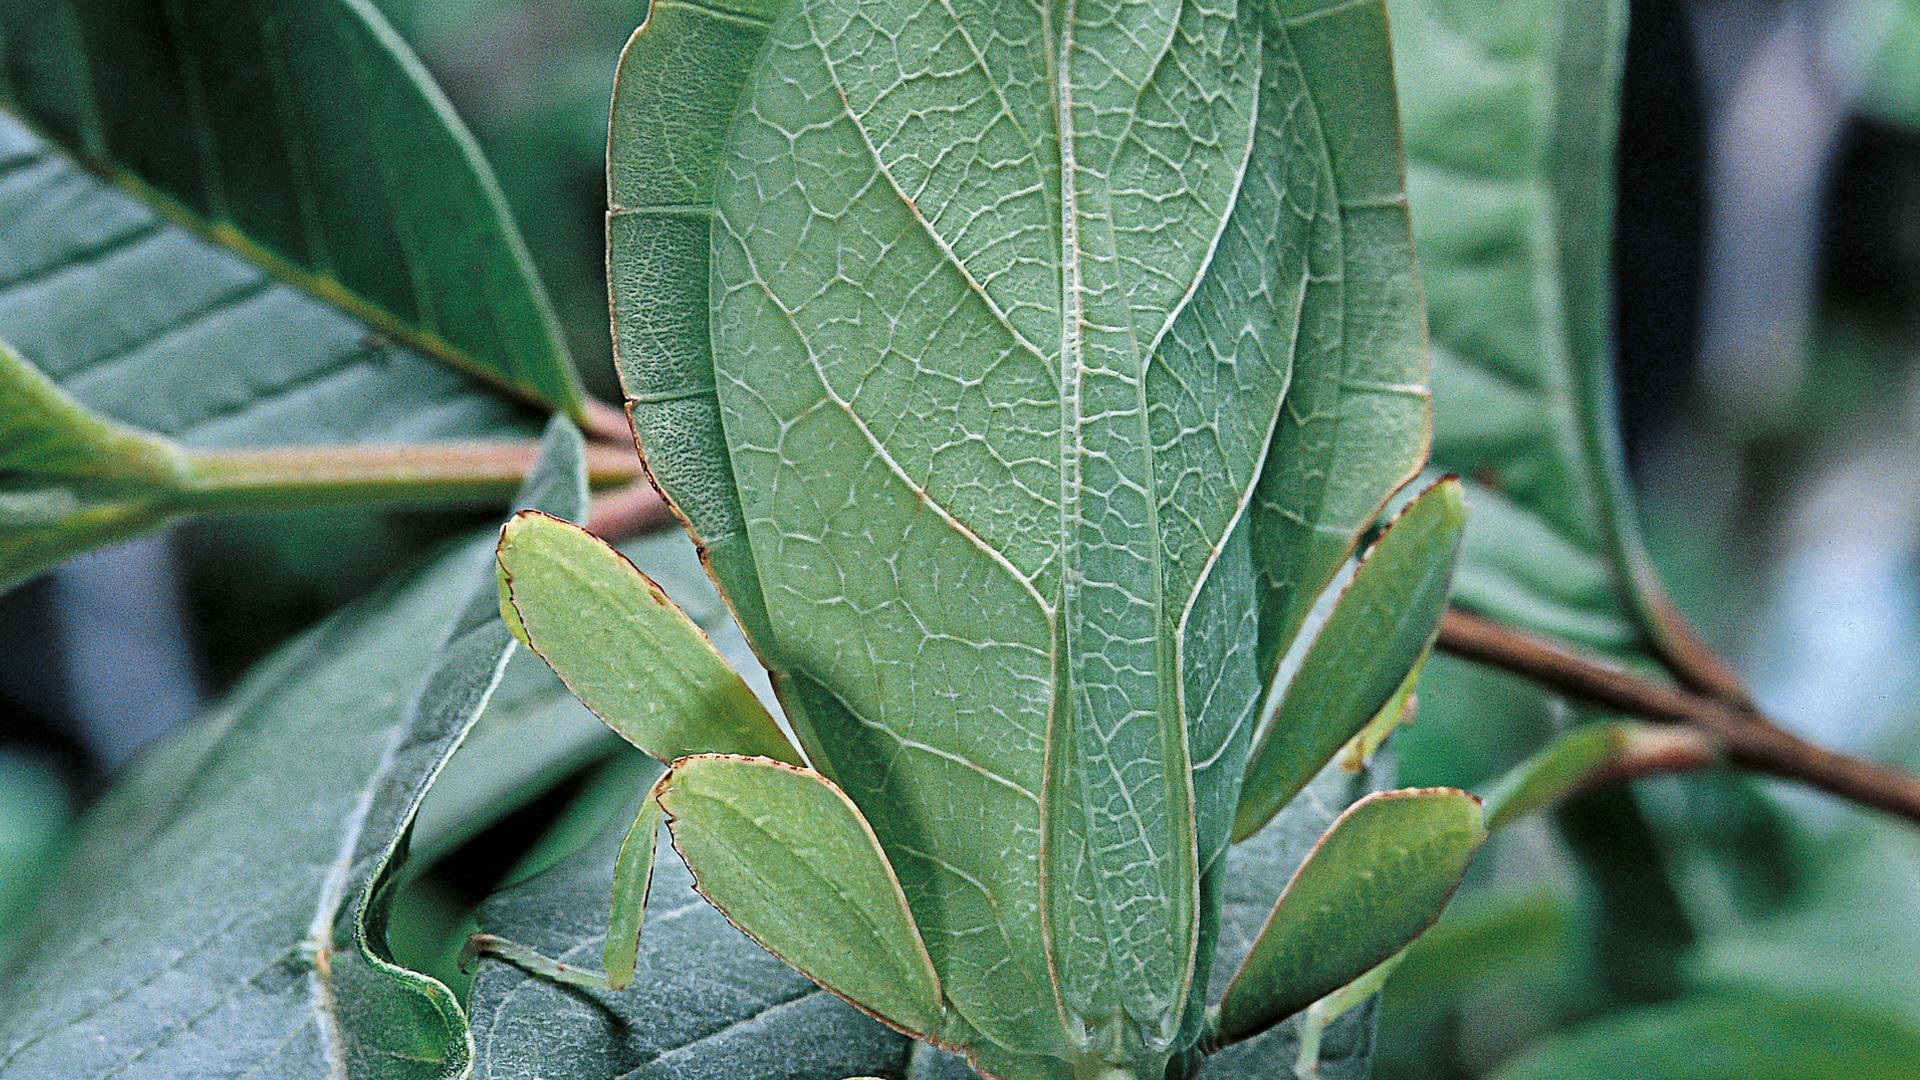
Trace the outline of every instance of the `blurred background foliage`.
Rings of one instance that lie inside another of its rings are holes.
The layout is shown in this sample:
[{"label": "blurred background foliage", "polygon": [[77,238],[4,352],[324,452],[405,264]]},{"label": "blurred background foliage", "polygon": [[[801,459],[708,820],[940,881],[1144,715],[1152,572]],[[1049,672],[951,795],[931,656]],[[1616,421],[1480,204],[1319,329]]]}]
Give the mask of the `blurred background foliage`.
[{"label": "blurred background foliage", "polygon": [[[1678,601],[1750,682],[1766,711],[1809,739],[1920,769],[1920,0],[1634,0],[1625,87],[1615,271],[1622,420],[1647,539]],[[1920,834],[1776,784],[1719,773],[1598,794],[1498,837],[1451,911],[1391,980],[1381,1011],[1378,1070],[1382,1077],[1859,1077],[1920,1075]],[[260,655],[460,523],[439,515],[320,515],[198,525],[87,559],[5,599],[0,706],[17,718],[0,741],[0,936],[55,861],[73,814],[140,745],[194,711]],[[602,257],[602,166],[608,93],[618,49],[646,9],[643,0],[376,0],[439,78],[498,171],[589,387],[612,396]],[[552,720],[567,732],[551,792],[474,836],[459,800],[519,765],[509,741],[490,757],[484,730],[427,807],[423,833],[442,821],[439,867],[404,894],[394,933],[404,958],[459,982],[450,960],[478,901],[502,882],[523,878],[591,831],[631,780],[607,761],[605,734],[583,713]],[[1522,759],[1571,720],[1565,708],[1509,677],[1436,656],[1421,687],[1418,721],[1394,740],[1404,784],[1477,784]]]}]

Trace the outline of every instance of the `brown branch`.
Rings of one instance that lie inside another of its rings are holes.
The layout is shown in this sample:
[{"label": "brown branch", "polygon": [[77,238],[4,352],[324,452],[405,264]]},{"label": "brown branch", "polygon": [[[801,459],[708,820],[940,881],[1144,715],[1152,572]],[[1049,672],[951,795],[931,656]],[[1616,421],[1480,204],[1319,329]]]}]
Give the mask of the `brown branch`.
[{"label": "brown branch", "polygon": [[1548,639],[1454,608],[1444,616],[1437,646],[1447,653],[1515,673],[1567,695],[1645,719],[1688,726],[1712,737],[1725,749],[1728,761],[1756,772],[1797,781],[1847,800],[1920,823],[1920,779],[1895,769],[1815,746],[1780,728],[1756,710],[1664,683]]},{"label": "brown branch", "polygon": [[625,409],[590,399],[584,403],[581,427],[584,435],[590,440],[629,447],[633,446],[633,435]]},{"label": "brown branch", "polygon": [[1644,587],[1644,620],[1651,624],[1650,633],[1659,660],[1678,681],[1689,688],[1745,710],[1756,708],[1740,676],[1700,638],[1691,624],[1661,588]]},{"label": "brown branch", "polygon": [[667,506],[650,481],[645,478],[595,500],[584,528],[610,543],[618,543],[660,527],[672,519]]}]

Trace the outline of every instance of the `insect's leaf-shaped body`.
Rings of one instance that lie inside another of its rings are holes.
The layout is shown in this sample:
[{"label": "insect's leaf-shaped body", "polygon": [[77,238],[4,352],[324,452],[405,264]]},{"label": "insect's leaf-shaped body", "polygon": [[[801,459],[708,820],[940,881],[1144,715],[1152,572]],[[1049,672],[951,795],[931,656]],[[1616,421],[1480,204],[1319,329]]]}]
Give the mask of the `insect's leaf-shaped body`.
[{"label": "insect's leaf-shaped body", "polygon": [[[812,762],[860,806],[895,868],[952,1010],[981,1057],[1151,1064],[1193,1036],[1191,986],[1204,981],[1202,875],[1224,848],[1251,725],[1272,671],[1258,637],[1268,607],[1312,587],[1307,544],[1344,555],[1364,521],[1319,521],[1333,488],[1376,507],[1423,455],[1425,407],[1381,13],[1372,5],[1121,2],[1017,4],[904,0],[791,0],[782,12],[715,13],[661,3],[626,53],[613,123],[610,249],[620,362],[647,457],[770,668]],[[738,100],[724,147],[640,102],[675,58],[747,56],[711,79]],[[1378,131],[1328,131],[1323,100],[1333,98]],[[1289,382],[1309,375],[1316,395],[1297,413],[1284,408]],[[1356,322],[1350,291],[1375,306]]]}]

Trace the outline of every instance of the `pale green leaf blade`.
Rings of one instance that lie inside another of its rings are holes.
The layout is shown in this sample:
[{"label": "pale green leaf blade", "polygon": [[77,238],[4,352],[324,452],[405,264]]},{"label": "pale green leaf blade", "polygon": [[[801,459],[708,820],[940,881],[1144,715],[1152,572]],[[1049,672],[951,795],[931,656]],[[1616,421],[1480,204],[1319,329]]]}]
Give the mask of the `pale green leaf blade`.
[{"label": "pale green leaf blade", "polygon": [[[536,1075],[625,1075],[693,1080],[750,1075],[810,1080],[820,1076],[907,1075],[920,1080],[957,1080],[976,1075],[955,1057],[902,1038],[820,991],[739,934],[693,892],[685,866],[669,856],[657,869],[646,934],[640,936],[636,984],[621,993],[556,986],[501,962],[480,968],[470,1006],[478,1047],[476,1076],[490,1080]],[[1223,875],[1224,922],[1213,986],[1216,994],[1250,946],[1282,885],[1348,800],[1367,790],[1368,777],[1331,767],[1262,834],[1229,850]],[[483,928],[569,963],[592,963],[608,930],[600,913],[628,817],[615,814],[598,841],[557,867],[488,901],[480,914]],[[1266,1076],[1292,1065],[1300,1049],[1291,1023],[1218,1053],[1201,1076]],[[1372,1010],[1362,1009],[1338,1021],[1324,1038],[1320,1069],[1324,1080],[1364,1080],[1370,1073]],[[649,568],[677,568],[653,558]],[[750,655],[735,645],[726,655]]]},{"label": "pale green leaf blade", "polygon": [[[696,893],[685,866],[668,852],[655,871],[646,931],[639,939],[635,984],[622,992],[596,991],[547,983],[505,963],[488,963],[479,970],[469,1007],[477,1043],[476,1080],[517,1080],[529,1076],[628,1076],[635,1080],[728,1080],[743,1076],[796,1080],[863,1075],[902,1075],[914,1044],[820,989],[731,927],[722,915]],[[484,928],[567,962],[591,964],[602,948],[607,889],[628,817],[621,814],[593,845],[541,875],[488,900],[479,917]]]},{"label": "pale green leaf blade", "polygon": [[[608,267],[615,359],[638,443],[671,505],[703,549],[703,557],[751,637],[766,637],[764,609],[721,425],[710,336],[710,261],[713,190],[727,133],[773,18],[788,5],[778,0],[718,6],[657,0],[622,52],[614,86],[608,150]],[[815,752],[807,730],[796,731],[810,753]]]},{"label": "pale green leaf blade", "polygon": [[[366,0],[288,0],[173,4],[158,0],[16,0],[0,7],[0,107],[24,119],[76,159],[180,226],[423,353],[532,401],[579,413],[579,390],[545,298],[491,173],[468,134],[416,59]],[[125,235],[107,242],[123,250],[142,241]]]},{"label": "pale green leaf blade", "polygon": [[[675,38],[661,20],[630,44],[613,121],[610,256],[622,367],[653,472],[709,549],[710,565],[762,654],[784,678],[786,706],[812,762],[865,807],[912,802],[872,820],[924,921],[930,949],[955,1008],[988,1037],[1027,1052],[1073,1057],[1047,968],[1059,968],[1067,1012],[1090,1029],[1118,1025],[1143,1061],[1169,1049],[1194,973],[1180,942],[1201,934],[1196,871],[1224,848],[1252,716],[1266,682],[1250,649],[1260,604],[1249,526],[1254,485],[1270,461],[1337,488],[1339,499],[1282,491],[1262,510],[1318,526],[1323,505],[1368,520],[1424,452],[1423,377],[1381,11],[1365,5],[1293,11],[1136,4],[1119,21],[1086,5],[1056,26],[1030,12],[815,0],[764,26],[715,17]],[[634,104],[659,87],[638,74],[724,21],[739,53],[768,37],[728,144],[719,150]],[[1331,389],[1298,415],[1321,445],[1334,434],[1317,413],[1345,411],[1337,451],[1270,450],[1289,376],[1307,354]],[[904,57],[862,45],[879,25],[909,44]],[[912,656],[915,680],[879,678],[872,671]],[[1352,272],[1352,291],[1309,286]],[[856,613],[884,601],[887,617],[862,624]],[[1043,832],[1053,835],[1043,879],[1036,881]],[[645,163],[673,162],[676,176],[650,176]]]},{"label": "pale green leaf blade", "polygon": [[1419,496],[1398,516],[1365,556],[1317,635],[1250,756],[1234,827],[1235,839],[1250,837],[1290,801],[1355,733],[1386,706],[1433,644],[1443,613],[1467,515],[1458,480],[1445,479]]},{"label": "pale green leaf blade", "polygon": [[[1220,887],[1223,903],[1218,949],[1210,977],[1209,1001],[1218,1001],[1261,932],[1279,894],[1343,810],[1387,782],[1380,764],[1353,773],[1333,763],[1326,768],[1256,836],[1228,848]],[[1201,1077],[1285,1076],[1301,1057],[1304,1014],[1297,1014],[1259,1035],[1208,1054]],[[1336,1020],[1322,1033],[1318,1064],[1322,1080],[1366,1080],[1371,1074],[1376,1009],[1370,1002]]]},{"label": "pale green leaf blade", "polygon": [[1382,792],[1356,803],[1336,821],[1292,878],[1219,1004],[1218,1030],[1227,1041],[1253,1034],[1311,1004],[1399,952],[1437,918],[1486,834],[1477,798],[1447,788]]},{"label": "pale green leaf blade", "polygon": [[[1428,384],[1425,307],[1415,270],[1400,139],[1400,107],[1393,75],[1379,60],[1403,49],[1396,23],[1390,48],[1385,4],[1290,0],[1280,6],[1298,23],[1298,62],[1311,94],[1299,137],[1322,142],[1328,161],[1316,182],[1309,277],[1304,283],[1294,375],[1250,512],[1261,592],[1260,665],[1270,678],[1314,603],[1392,496],[1425,464],[1434,422]],[[1289,198],[1302,187],[1298,166],[1289,176]]]},{"label": "pale green leaf blade", "polygon": [[1664,640],[1661,590],[1648,569],[1626,491],[1618,436],[1609,329],[1614,148],[1625,25],[1624,2],[1455,7],[1426,0],[1388,0],[1394,17],[1396,70],[1404,101],[1409,190],[1434,339],[1435,465],[1466,477],[1478,520],[1468,533],[1455,597],[1470,610],[1595,648],[1631,655]]},{"label": "pale green leaf blade", "polygon": [[769,757],[798,765],[799,757],[738,673],[714,649],[701,630],[651,581],[613,548],[577,526],[539,513],[522,513],[503,528],[497,556],[501,589],[521,640],[550,665],[575,694],[623,738],[665,763],[700,752]]},{"label": "pale green leaf blade", "polygon": [[869,826],[849,799],[816,773],[767,759],[708,755],[677,761],[655,788],[676,848],[693,874],[696,887],[736,925],[797,970],[897,1029],[930,1037],[942,1034],[945,1017],[939,982],[897,880]]},{"label": "pale green leaf blade", "polygon": [[658,800],[649,797],[644,800],[623,838],[613,866],[613,890],[609,923],[602,958],[609,985],[617,989],[631,985],[637,964],[640,936],[654,875],[661,810]]}]

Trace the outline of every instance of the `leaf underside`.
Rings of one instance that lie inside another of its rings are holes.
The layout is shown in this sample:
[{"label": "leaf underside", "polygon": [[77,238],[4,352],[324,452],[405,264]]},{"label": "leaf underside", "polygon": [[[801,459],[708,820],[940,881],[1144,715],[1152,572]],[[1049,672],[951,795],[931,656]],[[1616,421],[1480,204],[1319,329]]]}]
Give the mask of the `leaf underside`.
[{"label": "leaf underside", "polygon": [[[1183,1039],[1203,920],[1199,875],[1223,850],[1254,711],[1299,618],[1393,489],[1421,462],[1427,430],[1423,364],[1381,13],[1371,5],[952,6],[892,0],[810,0],[716,11],[661,0],[623,57],[610,146],[610,248],[618,357],[649,466],[705,547],[712,572],[783,687],[783,701],[813,764],[865,809],[903,885],[951,1006],[989,1051],[1074,1060],[1081,1026],[1145,1060]],[[738,113],[724,144],[709,120]]]},{"label": "leaf underside", "polygon": [[1367,552],[1308,649],[1276,711],[1253,747],[1234,824],[1235,840],[1253,834],[1302,789],[1323,766],[1385,707],[1394,711],[1382,722],[1390,726],[1399,723],[1399,707],[1392,702],[1398,691],[1411,689],[1410,679],[1433,644],[1443,612],[1466,517],[1457,480],[1447,478],[1414,499]]}]

